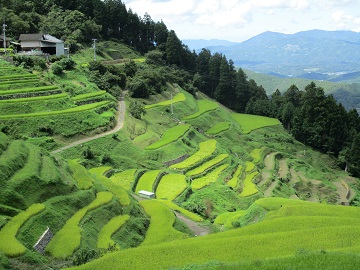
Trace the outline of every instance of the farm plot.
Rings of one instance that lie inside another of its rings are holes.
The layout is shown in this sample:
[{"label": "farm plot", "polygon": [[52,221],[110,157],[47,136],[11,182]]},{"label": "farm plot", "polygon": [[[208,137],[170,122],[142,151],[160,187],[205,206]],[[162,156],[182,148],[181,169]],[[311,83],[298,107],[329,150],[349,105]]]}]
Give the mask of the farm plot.
[{"label": "farm plot", "polygon": [[79,226],[79,224],[83,218],[88,212],[108,203],[112,200],[113,196],[111,192],[98,192],[95,200],[87,206],[81,209],[70,218],[60,230],[54,236],[46,248],[46,249],[53,257],[58,258],[66,258],[72,255],[75,249],[79,247],[81,239],[81,232],[82,230]]},{"label": "farm plot", "polygon": [[247,174],[243,183],[243,190],[239,196],[242,197],[247,197],[255,194],[259,192],[258,191],[255,184],[254,185],[253,180],[258,173],[256,170],[255,172],[254,172]]},{"label": "farm plot", "polygon": [[23,73],[25,74],[14,74],[2,76],[0,76],[0,82],[2,81],[17,80],[21,80],[29,78],[36,78],[37,76],[38,75],[27,73]]},{"label": "farm plot", "polygon": [[135,191],[135,193],[137,193],[141,190],[149,191],[151,192],[155,190],[154,184],[158,178],[160,174],[161,170],[154,170],[152,171],[148,171],[142,175],[137,184]]},{"label": "farm plot", "polygon": [[173,99],[160,102],[155,104],[145,105],[145,109],[149,109],[159,107],[168,106],[175,103],[185,101],[186,99],[186,95],[185,97],[184,93],[179,93],[175,95]]},{"label": "farm plot", "polygon": [[[111,236],[119,230],[126,222],[130,217],[129,215],[120,215],[122,216],[117,216],[112,219],[105,225],[103,227],[99,233],[98,238],[97,244],[97,248],[103,249],[107,249],[110,246],[114,245],[115,243],[111,238]],[[119,247],[117,244],[117,248],[119,249]]]},{"label": "farm plot", "polygon": [[172,210],[175,211],[179,212],[183,215],[192,220],[196,222],[199,222],[203,221],[203,218],[192,212],[187,210],[186,209],[179,206],[171,201],[167,200],[156,199],[158,200],[156,201],[162,202],[160,203],[164,204]]},{"label": "farm plot", "polygon": [[131,169],[118,173],[116,173],[110,177],[111,180],[117,184],[121,186],[126,190],[130,191],[132,188],[132,184],[134,180],[135,174],[137,170],[135,169]]},{"label": "farm plot", "polygon": [[37,87],[23,88],[7,90],[2,90],[0,91],[0,95],[5,95],[14,94],[25,93],[42,92],[55,90],[59,90],[58,86],[54,86],[53,85],[49,86],[43,86]]},{"label": "farm plot", "polygon": [[228,186],[234,189],[236,188],[238,184],[239,178],[241,175],[243,168],[243,166],[242,165],[238,165],[238,166],[234,174],[233,175],[233,176],[227,183]]},{"label": "farm plot", "polygon": [[219,177],[220,174],[229,167],[229,164],[223,164],[204,176],[199,178],[194,179],[191,184],[191,187],[196,190],[200,189],[212,183],[216,182]]},{"label": "farm plot", "polygon": [[140,202],[141,206],[145,209],[146,214],[150,216],[150,225],[146,234],[145,240],[143,241],[142,246],[158,244],[160,243],[183,239],[188,237],[187,235],[178,231],[173,228],[174,223],[176,218],[173,212],[165,205],[155,200],[145,200]]},{"label": "farm plot", "polygon": [[24,118],[37,117],[53,115],[61,115],[75,113],[82,112],[98,108],[99,107],[103,106],[109,103],[109,101],[100,101],[102,102],[98,102],[79,106],[62,110],[56,111],[39,112],[26,114],[22,114],[4,115],[0,115],[0,119],[11,119]]},{"label": "farm plot", "polygon": [[90,93],[82,94],[72,97],[72,100],[75,101],[80,101],[85,100],[89,98],[92,98],[101,96],[106,94],[107,92],[104,90],[100,91]]},{"label": "farm plot", "polygon": [[195,176],[203,173],[215,166],[224,161],[229,155],[227,154],[221,154],[216,157],[206,162],[200,166],[186,173],[187,176],[191,176],[193,177]]},{"label": "farm plot", "polygon": [[215,151],[216,149],[216,140],[210,140],[203,142],[199,143],[199,150],[191,156],[183,161],[179,163],[170,166],[171,170],[172,169],[182,170],[190,168],[211,156]]},{"label": "farm plot", "polygon": [[156,197],[160,199],[166,199],[172,201],[185,190],[188,185],[185,178],[186,178],[185,175],[177,174],[167,174],[161,178],[160,182],[156,190]]},{"label": "farm plot", "polygon": [[111,167],[109,166],[102,166],[104,167],[99,167],[90,169],[89,172],[94,178],[98,179],[101,184],[103,185],[119,199],[121,205],[126,206],[128,206],[131,202],[128,194],[126,190],[121,186],[115,182],[108,178],[104,176],[105,173],[111,169]]},{"label": "farm plot", "polygon": [[0,231],[0,251],[4,253],[7,256],[11,257],[15,257],[25,254],[26,248],[16,239],[16,235],[21,226],[31,217],[39,213],[45,209],[45,204],[32,204],[26,211],[22,212],[11,219]]},{"label": "farm plot", "polygon": [[265,127],[279,125],[279,120],[272,118],[261,116],[245,114],[233,113],[231,115],[241,127],[242,133],[247,134],[254,130]]},{"label": "farm plot", "polygon": [[42,96],[31,97],[21,98],[8,99],[0,100],[0,104],[3,103],[15,103],[26,102],[41,101],[53,99],[67,98],[69,96],[65,93],[62,93],[58,94]]},{"label": "farm plot", "polygon": [[72,176],[77,182],[78,187],[81,189],[90,189],[93,185],[94,179],[89,171],[84,167],[78,163],[80,161],[77,159],[75,160],[69,160],[68,163],[70,167],[73,172]]},{"label": "farm plot", "polygon": [[257,163],[260,162],[261,158],[262,149],[256,148],[257,149],[253,149],[250,154],[250,155],[253,159],[253,163]]},{"label": "farm plot", "polygon": [[150,150],[154,150],[171,143],[179,139],[183,136],[184,136],[186,132],[190,129],[191,125],[187,124],[182,124],[184,125],[178,125],[174,127],[169,129],[165,132],[160,140],[146,147],[145,149]]},{"label": "farm plot", "polygon": [[198,100],[198,108],[199,108],[198,112],[195,113],[184,117],[182,120],[189,120],[194,119],[200,116],[205,113],[215,110],[218,108],[218,104],[215,102],[205,99],[207,100]]},{"label": "farm plot", "polygon": [[231,123],[229,122],[219,122],[221,123],[217,123],[217,124],[206,131],[205,134],[210,135],[216,135],[220,133],[229,129],[231,125]]}]

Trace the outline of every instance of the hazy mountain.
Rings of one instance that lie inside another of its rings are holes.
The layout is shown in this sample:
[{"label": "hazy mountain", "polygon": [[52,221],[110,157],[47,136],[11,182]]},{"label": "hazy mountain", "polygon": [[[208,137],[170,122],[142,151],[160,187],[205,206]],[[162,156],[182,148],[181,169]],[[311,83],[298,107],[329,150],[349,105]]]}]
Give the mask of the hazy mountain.
[{"label": "hazy mountain", "polygon": [[207,46],[213,52],[220,52],[226,55],[228,59],[232,59],[236,66],[264,73],[270,73],[274,75],[290,77],[292,76],[310,79],[339,81],[340,80],[347,80],[356,78],[360,69],[360,33],[349,31],[334,31],[312,30],[291,34],[285,34],[273,32],[265,32],[241,43],[229,46]]},{"label": "hazy mountain", "polygon": [[222,46],[226,47],[229,46],[233,46],[239,44],[239,43],[227,41],[228,40],[222,40],[214,39],[208,40],[202,39],[198,40],[192,39],[188,39],[186,40],[182,40],[182,42],[190,48],[190,50],[200,51],[203,48],[217,46]]}]

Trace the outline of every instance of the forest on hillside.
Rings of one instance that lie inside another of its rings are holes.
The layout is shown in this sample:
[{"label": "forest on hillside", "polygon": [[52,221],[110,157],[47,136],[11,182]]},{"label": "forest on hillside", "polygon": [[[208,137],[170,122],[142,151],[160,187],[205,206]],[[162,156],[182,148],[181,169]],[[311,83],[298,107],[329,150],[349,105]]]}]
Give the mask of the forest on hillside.
[{"label": "forest on hillside", "polygon": [[263,87],[258,85],[254,80],[249,80],[242,69],[236,69],[232,60],[228,60],[225,55],[218,53],[213,54],[205,48],[198,54],[184,45],[173,30],[169,30],[163,21],[155,22],[148,13],[140,16],[130,9],[120,0],[78,0],[74,1],[52,0],[7,1],[0,0],[1,7],[0,16],[6,19],[7,35],[15,39],[22,33],[48,33],[64,40],[72,53],[90,45],[92,39],[109,40],[123,43],[146,56],[146,67],[139,68],[133,63],[129,63],[122,69],[111,67],[96,62],[89,64],[93,79],[101,89],[106,90],[116,96],[120,90],[114,91],[115,87],[126,88],[130,90],[132,97],[148,97],[151,93],[161,92],[167,81],[178,83],[191,93],[201,91],[234,111],[250,113],[278,118],[297,140],[324,152],[329,153],[339,158],[339,164],[355,175],[360,175],[360,119],[356,110],[347,111],[331,96],[325,96],[324,89],[312,83],[300,91],[294,84],[283,95],[277,90],[268,98]]}]

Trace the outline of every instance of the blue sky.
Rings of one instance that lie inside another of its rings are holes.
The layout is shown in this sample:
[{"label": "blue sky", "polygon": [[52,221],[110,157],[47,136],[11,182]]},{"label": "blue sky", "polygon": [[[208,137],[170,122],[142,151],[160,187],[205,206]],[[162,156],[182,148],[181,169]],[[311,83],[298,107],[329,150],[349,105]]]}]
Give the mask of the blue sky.
[{"label": "blue sky", "polygon": [[158,21],[163,20],[169,29],[174,29],[180,39],[222,39],[233,41],[240,42],[266,31],[271,31],[291,34],[301,31],[314,29],[331,30],[349,30],[360,32],[360,5],[359,0],[197,0],[124,0],[125,5],[142,17],[146,12],[151,16],[154,21]]}]

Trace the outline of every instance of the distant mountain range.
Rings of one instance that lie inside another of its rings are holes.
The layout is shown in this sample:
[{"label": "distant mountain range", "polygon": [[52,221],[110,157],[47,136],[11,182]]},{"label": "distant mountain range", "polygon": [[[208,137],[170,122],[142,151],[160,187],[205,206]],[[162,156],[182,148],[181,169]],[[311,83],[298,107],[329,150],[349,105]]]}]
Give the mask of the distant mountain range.
[{"label": "distant mountain range", "polygon": [[213,39],[209,40],[201,39],[200,40],[186,39],[187,40],[182,40],[183,44],[187,45],[188,46],[190,50],[201,51],[202,48],[220,46],[226,47],[229,46],[234,46],[240,44],[238,43],[225,40]]},{"label": "distant mountain range", "polygon": [[219,45],[208,45],[212,43],[208,41],[202,43],[198,40],[186,41],[185,44],[197,44],[197,47],[205,47],[211,50],[213,53],[218,52],[225,54],[228,59],[232,59],[236,66],[262,73],[274,75],[280,77],[294,77],[321,80],[327,80],[337,82],[346,80],[350,81],[360,77],[360,33],[349,31],[333,31],[312,30],[291,34],[285,34],[273,32],[265,32],[241,43],[232,44],[226,43]]}]

